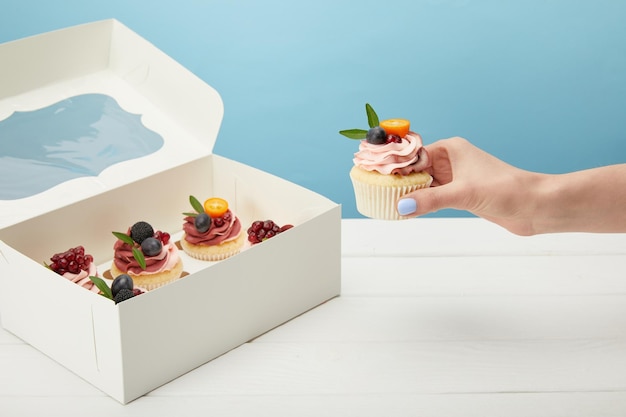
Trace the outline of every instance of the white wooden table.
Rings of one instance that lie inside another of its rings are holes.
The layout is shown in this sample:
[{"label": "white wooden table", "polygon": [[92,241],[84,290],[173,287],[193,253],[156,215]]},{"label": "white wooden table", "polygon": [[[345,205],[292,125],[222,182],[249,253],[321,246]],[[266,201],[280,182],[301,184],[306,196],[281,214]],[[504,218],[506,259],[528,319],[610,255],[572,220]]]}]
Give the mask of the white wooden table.
[{"label": "white wooden table", "polygon": [[443,416],[447,417],[626,416],[626,234],[563,234],[521,238],[479,218],[457,219],[420,219],[398,222],[382,222],[362,219],[343,220],[342,295],[311,311],[124,406],[4,330],[0,330],[0,416],[44,415],[49,416],[300,416]]}]

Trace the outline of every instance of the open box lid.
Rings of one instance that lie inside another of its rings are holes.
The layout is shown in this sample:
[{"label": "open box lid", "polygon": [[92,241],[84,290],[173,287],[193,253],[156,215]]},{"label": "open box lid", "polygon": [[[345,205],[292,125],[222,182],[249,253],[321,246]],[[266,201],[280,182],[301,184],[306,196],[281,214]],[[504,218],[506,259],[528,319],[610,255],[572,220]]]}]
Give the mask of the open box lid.
[{"label": "open box lid", "polygon": [[[111,19],[63,29],[10,42],[0,45],[0,76],[0,124],[19,112],[32,112],[80,95],[89,94],[101,94],[113,98],[125,112],[140,115],[142,125],[163,137],[163,145],[155,153],[110,165],[97,175],[85,176],[68,180],[36,194],[16,199],[0,199],[0,229],[134,181],[211,154],[215,143],[223,116],[223,103],[217,91],[144,39],[116,20]],[[0,161],[5,157],[0,148]],[[0,128],[0,142],[11,138],[2,138]]]}]

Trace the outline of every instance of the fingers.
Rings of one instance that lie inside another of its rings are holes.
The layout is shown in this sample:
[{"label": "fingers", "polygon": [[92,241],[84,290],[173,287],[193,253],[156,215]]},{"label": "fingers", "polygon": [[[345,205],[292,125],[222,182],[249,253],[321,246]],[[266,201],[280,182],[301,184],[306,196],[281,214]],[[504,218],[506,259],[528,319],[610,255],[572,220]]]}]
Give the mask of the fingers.
[{"label": "fingers", "polygon": [[463,161],[468,159],[470,163],[475,163],[477,158],[482,156],[470,142],[460,137],[453,138],[443,139],[426,146],[428,152],[431,158],[431,167],[427,170],[433,177],[433,186],[425,189],[419,189],[402,197],[397,204],[398,213],[403,216],[419,216],[446,208],[465,209],[469,188],[463,186],[465,173]]},{"label": "fingers", "polygon": [[400,215],[405,216],[419,216],[437,211],[446,208],[457,208],[459,202],[457,201],[459,193],[455,192],[455,187],[451,184],[442,186],[426,188],[417,190],[402,197],[397,204],[397,210]]},{"label": "fingers", "polygon": [[432,154],[444,154],[446,157],[450,154],[455,154],[467,152],[468,147],[474,147],[467,139],[460,137],[451,137],[446,139],[441,139],[430,144],[424,145],[428,152]]}]

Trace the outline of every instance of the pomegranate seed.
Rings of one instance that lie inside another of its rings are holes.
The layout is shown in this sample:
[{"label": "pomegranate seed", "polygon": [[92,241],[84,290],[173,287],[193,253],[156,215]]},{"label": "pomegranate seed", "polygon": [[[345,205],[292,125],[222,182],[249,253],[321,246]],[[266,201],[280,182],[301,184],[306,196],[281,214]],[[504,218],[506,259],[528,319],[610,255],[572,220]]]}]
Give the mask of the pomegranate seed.
[{"label": "pomegranate seed", "polygon": [[64,252],[54,254],[50,259],[52,261],[49,268],[61,275],[67,272],[78,273],[82,270],[87,270],[93,261],[93,255],[85,254],[85,250],[83,246],[76,246],[78,247],[71,248]]},{"label": "pomegranate seed", "polygon": [[261,229],[263,228],[263,222],[261,221],[254,221],[251,226],[251,230],[256,233],[257,232]]},{"label": "pomegranate seed", "polygon": [[80,269],[78,264],[77,262],[73,260],[68,263],[67,269],[72,273],[78,273]]},{"label": "pomegranate seed", "polygon": [[259,243],[265,240],[275,236],[280,233],[293,227],[293,225],[286,225],[281,227],[272,220],[268,220],[262,221],[258,220],[253,222],[247,231],[248,235],[248,241],[254,244]]},{"label": "pomegranate seed", "polygon": [[389,134],[387,137],[387,143],[393,143],[391,142],[400,143],[402,142],[402,138],[400,136],[393,134]]}]

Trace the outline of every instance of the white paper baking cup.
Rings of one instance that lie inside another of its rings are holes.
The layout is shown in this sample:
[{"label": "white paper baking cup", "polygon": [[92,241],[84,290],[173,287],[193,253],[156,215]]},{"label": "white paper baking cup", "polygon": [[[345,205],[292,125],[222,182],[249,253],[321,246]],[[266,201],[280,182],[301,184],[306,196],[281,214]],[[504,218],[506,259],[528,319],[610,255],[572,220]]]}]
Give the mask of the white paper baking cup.
[{"label": "white paper baking cup", "polygon": [[418,189],[429,187],[432,182],[432,179],[426,183],[414,185],[400,186],[395,187],[389,186],[373,185],[352,179],[354,190],[357,210],[364,216],[375,219],[390,220],[398,220],[411,218],[399,215],[396,208],[398,200],[404,195]]}]

